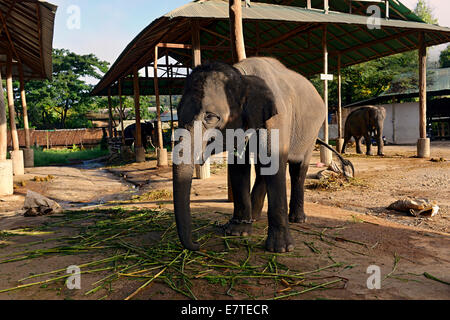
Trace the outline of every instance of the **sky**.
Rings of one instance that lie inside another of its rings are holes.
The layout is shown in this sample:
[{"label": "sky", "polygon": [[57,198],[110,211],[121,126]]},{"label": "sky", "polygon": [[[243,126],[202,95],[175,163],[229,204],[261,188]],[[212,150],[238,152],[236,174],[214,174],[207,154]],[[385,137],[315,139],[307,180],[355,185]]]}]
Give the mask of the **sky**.
[{"label": "sky", "polygon": [[[68,0],[46,0],[58,6],[55,23],[54,42],[54,48],[65,48],[80,54],[86,54],[93,53],[102,60],[106,60],[112,64],[128,44],[147,26],[154,20],[163,15],[189,2],[188,0]],[[434,16],[439,19],[439,25],[450,27],[450,0],[427,0],[433,11]],[[447,46],[445,45],[430,49],[429,53],[432,60],[437,59],[440,51]],[[410,9],[414,9],[418,0],[399,0]]]}]

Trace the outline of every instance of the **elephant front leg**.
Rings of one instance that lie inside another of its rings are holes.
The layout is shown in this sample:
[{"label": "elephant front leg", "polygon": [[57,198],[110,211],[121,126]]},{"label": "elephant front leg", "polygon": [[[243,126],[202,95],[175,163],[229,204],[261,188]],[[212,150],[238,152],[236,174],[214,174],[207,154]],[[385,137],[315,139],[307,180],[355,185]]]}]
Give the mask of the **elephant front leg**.
[{"label": "elephant front leg", "polygon": [[356,150],[357,154],[361,154],[363,153],[362,150],[362,145],[361,143],[362,137],[360,136],[356,137],[355,136]]},{"label": "elephant front leg", "polygon": [[378,150],[377,155],[380,156],[384,156],[384,151],[383,153],[384,145],[382,134],[381,135],[378,131],[377,136],[377,144]]},{"label": "elephant front leg", "polygon": [[372,150],[372,140],[370,135],[368,134],[364,136],[366,143],[366,151],[367,149],[366,155],[371,155],[369,156],[373,155]]},{"label": "elephant front leg", "polygon": [[288,252],[294,249],[293,240],[289,228],[287,206],[286,183],[286,162],[280,162],[280,167],[277,174],[269,176],[265,176],[268,196],[268,222],[269,226],[268,231],[268,236],[266,242],[266,250],[273,252]]},{"label": "elephant front leg", "polygon": [[234,205],[234,211],[232,219],[224,226],[225,234],[236,236],[248,236],[252,231],[252,224],[253,222],[251,209],[250,186],[250,164],[229,164],[228,168],[230,176]]}]

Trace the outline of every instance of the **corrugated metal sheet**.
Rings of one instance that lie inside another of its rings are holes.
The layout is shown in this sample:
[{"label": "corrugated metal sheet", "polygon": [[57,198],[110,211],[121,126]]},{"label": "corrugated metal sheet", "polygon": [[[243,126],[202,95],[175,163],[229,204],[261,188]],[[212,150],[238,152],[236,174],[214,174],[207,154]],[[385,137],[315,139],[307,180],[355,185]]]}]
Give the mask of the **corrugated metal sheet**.
[{"label": "corrugated metal sheet", "polygon": [[[351,24],[367,26],[368,20],[367,16],[349,14],[340,12],[330,12],[326,14],[321,10],[309,10],[304,8],[252,2],[250,8],[242,7],[243,20],[279,21],[309,23],[344,24]],[[164,16],[170,19],[181,18],[197,18],[228,19],[229,13],[228,1],[222,0],[200,0],[176,9]],[[417,22],[388,19],[380,19],[380,27],[390,27],[410,29],[430,30],[437,31],[450,32],[449,28]]]},{"label": "corrugated metal sheet", "polygon": [[[340,12],[331,12],[327,14],[318,9],[310,10],[296,6],[288,6],[251,2],[251,6],[243,9],[245,43],[248,56],[261,55],[269,55],[278,59],[288,67],[307,76],[323,72],[322,25],[328,25],[329,73],[337,70],[337,56],[341,55],[341,66],[344,67],[386,56],[416,49],[418,45],[418,33],[424,31],[426,46],[432,46],[450,41],[450,29],[417,21],[419,19],[398,1],[390,0],[392,6],[403,20],[391,19],[381,19],[379,29],[372,30],[367,27],[368,17],[360,14],[351,14]],[[134,67],[140,68],[150,65],[153,60],[153,49],[159,42],[191,44],[191,29],[191,23],[194,19],[199,22],[201,28],[200,35],[202,50],[202,60],[218,60],[231,63],[228,18],[228,0],[199,0],[187,4],[154,21],[137,36],[125,49],[108,72],[92,91],[93,96],[100,94],[120,78],[130,75]],[[190,51],[175,51],[170,51],[171,56],[188,66],[191,65]],[[329,3],[344,5],[346,0],[337,0]],[[301,5],[303,0],[295,0],[293,4]],[[319,3],[313,0],[313,5]]]},{"label": "corrugated metal sheet", "polygon": [[[9,36],[13,44],[13,59],[17,61],[16,52],[19,60],[23,63],[24,76],[26,80],[31,79],[42,79],[46,78],[51,79],[52,75],[52,53],[53,43],[54,21],[57,7],[50,3],[43,1],[30,1],[0,0],[0,10],[6,23],[7,31],[2,30],[2,39],[0,42],[0,48],[5,51],[10,49]],[[13,77],[17,78],[19,76],[16,64],[13,68]],[[0,55],[0,61],[6,61],[6,55]],[[5,66],[2,66],[2,73],[5,73]]]}]

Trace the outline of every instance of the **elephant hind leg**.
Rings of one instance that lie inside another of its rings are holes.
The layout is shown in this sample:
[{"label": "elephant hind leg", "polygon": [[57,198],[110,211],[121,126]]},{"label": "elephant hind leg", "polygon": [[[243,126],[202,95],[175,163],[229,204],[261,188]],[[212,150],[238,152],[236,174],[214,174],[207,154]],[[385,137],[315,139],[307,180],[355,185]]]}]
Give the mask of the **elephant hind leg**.
[{"label": "elephant hind leg", "polygon": [[295,223],[303,223],[307,221],[306,215],[304,211],[304,184],[307,174],[309,161],[304,162],[300,163],[289,163],[289,169],[291,180],[291,193],[289,209],[289,221]]},{"label": "elephant hind leg", "polygon": [[362,136],[357,136],[359,137],[355,137],[356,146],[356,150],[357,154],[361,154],[363,153],[362,150],[362,145],[361,140],[362,142]]},{"label": "elephant hind leg", "polygon": [[264,177],[261,176],[260,171],[260,167],[256,165],[256,177],[254,185],[252,189],[251,195],[252,215],[252,219],[257,220],[261,219],[261,214],[264,203],[266,197],[267,191],[266,183]]}]

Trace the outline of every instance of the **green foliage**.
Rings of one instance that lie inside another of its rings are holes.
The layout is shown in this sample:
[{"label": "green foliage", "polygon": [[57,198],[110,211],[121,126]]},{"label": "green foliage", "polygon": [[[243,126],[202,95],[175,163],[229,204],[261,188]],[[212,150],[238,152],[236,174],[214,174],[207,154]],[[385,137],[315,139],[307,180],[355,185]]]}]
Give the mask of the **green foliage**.
[{"label": "green foliage", "polygon": [[[396,92],[418,87],[418,54],[416,50],[398,54],[392,55],[342,69],[342,93],[343,105],[347,105],[355,102],[372,98],[378,96],[388,90]],[[437,23],[437,19],[433,17],[432,10],[424,0],[419,0],[415,12],[418,16],[428,23]],[[337,106],[337,81],[333,81],[329,83],[329,100],[330,106]],[[318,78],[311,80],[320,93],[323,93],[323,82]],[[449,52],[441,54],[443,60],[448,61]],[[401,78],[397,77],[402,74]]]},{"label": "green foliage", "polygon": [[440,59],[439,57],[440,67],[443,68],[449,68],[450,66],[450,45],[448,45],[447,48],[440,53]]},{"label": "green foliage", "polygon": [[[53,77],[52,81],[47,80],[43,81],[29,81],[25,86],[27,97],[27,101],[29,112],[30,126],[40,129],[69,128],[92,127],[92,125],[83,115],[89,110],[94,110],[99,104],[99,100],[105,99],[88,96],[93,86],[87,83],[87,79],[91,78],[100,79],[104,73],[108,70],[108,63],[100,60],[92,54],[84,55],[79,55],[64,49],[53,49]],[[18,109],[19,122],[20,120],[21,110]]]},{"label": "green foliage", "polygon": [[99,147],[92,149],[87,149],[81,150],[79,147],[75,146],[71,149],[56,149],[44,150],[41,148],[35,148],[34,157],[36,166],[46,166],[68,164],[74,161],[81,160],[89,160],[97,158],[104,156],[108,154],[108,150],[104,150]]},{"label": "green foliage", "polygon": [[414,11],[414,13],[427,23],[432,24],[436,24],[438,23],[438,19],[433,16],[433,11],[431,7],[429,7],[426,0],[419,0]]}]

